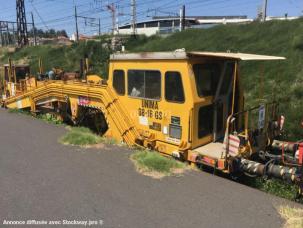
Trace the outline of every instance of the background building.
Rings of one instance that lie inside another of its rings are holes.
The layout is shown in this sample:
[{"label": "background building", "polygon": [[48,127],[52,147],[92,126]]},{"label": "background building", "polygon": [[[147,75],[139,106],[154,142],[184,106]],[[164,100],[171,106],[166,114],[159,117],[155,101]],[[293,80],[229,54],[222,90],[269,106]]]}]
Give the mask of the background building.
[{"label": "background building", "polygon": [[[181,30],[180,23],[180,17],[163,16],[159,16],[155,17],[151,20],[140,22],[136,24],[136,28],[137,34],[142,35],[151,36],[157,34],[167,34],[175,32]],[[222,24],[249,23],[253,21],[253,19],[248,19],[247,16],[189,16],[185,18],[185,28],[206,28],[217,25]],[[132,34],[133,31],[130,24],[125,24],[127,25],[120,26],[116,32],[120,34]]]}]

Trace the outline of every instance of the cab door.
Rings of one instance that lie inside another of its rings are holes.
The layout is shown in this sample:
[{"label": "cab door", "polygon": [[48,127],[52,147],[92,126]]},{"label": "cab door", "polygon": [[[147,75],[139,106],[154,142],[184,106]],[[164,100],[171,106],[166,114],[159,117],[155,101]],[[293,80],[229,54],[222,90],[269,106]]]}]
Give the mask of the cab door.
[{"label": "cab door", "polygon": [[214,103],[213,136],[213,140],[214,142],[218,141],[223,140],[226,126],[226,122],[228,117],[231,113],[232,105],[232,84],[234,75],[235,63],[236,62],[230,61],[225,61],[223,69],[220,78],[216,93],[214,99]]},{"label": "cab door", "polygon": [[222,70],[224,65],[224,61],[220,60],[209,60],[207,61],[202,61],[195,63],[193,63],[192,67],[195,78],[195,85],[197,93],[197,98],[194,104],[194,112],[193,137],[194,135],[193,147],[196,147],[207,144],[214,141],[213,134],[214,136],[214,100],[216,93],[220,80],[222,74]]}]

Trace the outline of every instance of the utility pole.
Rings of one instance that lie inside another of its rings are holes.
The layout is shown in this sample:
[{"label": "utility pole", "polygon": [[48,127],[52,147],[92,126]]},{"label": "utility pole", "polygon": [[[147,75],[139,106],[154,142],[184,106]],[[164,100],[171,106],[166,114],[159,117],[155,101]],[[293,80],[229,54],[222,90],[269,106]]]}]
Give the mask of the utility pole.
[{"label": "utility pole", "polygon": [[6,31],[7,45],[11,44],[10,43],[10,39],[9,30],[8,23],[6,23]]},{"label": "utility pole", "polygon": [[16,44],[16,37],[15,26],[13,22],[12,24],[13,38],[13,44]]},{"label": "utility pole", "polygon": [[182,31],[182,10],[180,7],[180,17],[179,26],[179,30]]},{"label": "utility pole", "polygon": [[184,4],[180,10],[180,31],[184,31],[185,29],[185,6]]},{"label": "utility pole", "polygon": [[100,37],[101,35],[101,21],[99,17],[98,24],[98,33]]},{"label": "utility pole", "polygon": [[115,33],[116,25],[116,9],[114,3],[113,3],[109,5],[107,5],[107,9],[111,12],[112,22],[112,35],[116,34]]},{"label": "utility pole", "polygon": [[76,40],[78,43],[79,39],[78,24],[77,7],[76,6],[74,7],[75,11],[75,19],[76,33]]},{"label": "utility pole", "polygon": [[116,18],[116,25],[115,23],[116,28],[115,29],[118,36],[119,34],[119,13],[118,16]]},{"label": "utility pole", "polygon": [[185,29],[186,24],[185,19],[185,5],[183,5],[182,8],[182,24],[183,28],[182,26],[182,31],[186,30]]},{"label": "utility pole", "polygon": [[131,0],[131,21],[132,35],[135,36],[136,36],[137,32],[136,23],[137,23],[136,12],[136,0]]},{"label": "utility pole", "polygon": [[9,44],[9,35],[8,22],[2,21],[4,22],[0,22],[0,32],[1,42],[1,46],[8,46]]},{"label": "utility pole", "polygon": [[38,45],[37,44],[36,31],[34,20],[33,14],[31,11],[32,24],[33,30],[34,42],[34,46]]},{"label": "utility pole", "polygon": [[17,23],[18,42],[18,45],[21,47],[28,45],[28,39],[27,26],[25,10],[24,0],[16,0],[16,5]]},{"label": "utility pole", "polygon": [[266,20],[267,14],[267,10],[268,0],[264,0],[263,9],[262,17],[262,21],[265,22]]},{"label": "utility pole", "polygon": [[0,22],[0,39],[1,41],[0,46],[3,47],[4,45],[2,31],[2,25]]}]

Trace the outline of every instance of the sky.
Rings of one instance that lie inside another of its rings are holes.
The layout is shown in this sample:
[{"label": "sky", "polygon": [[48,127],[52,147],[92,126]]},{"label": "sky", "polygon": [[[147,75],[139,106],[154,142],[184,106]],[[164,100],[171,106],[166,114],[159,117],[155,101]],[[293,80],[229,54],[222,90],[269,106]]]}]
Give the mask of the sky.
[{"label": "sky", "polygon": [[[97,18],[95,19],[78,18],[79,28],[79,33],[84,34],[91,34],[99,32],[97,25],[99,18],[101,22],[101,32],[109,32],[112,24],[111,19],[111,14],[106,6],[114,3],[116,10],[119,26],[130,22],[131,0],[25,0],[25,6],[27,21],[31,23],[31,13],[33,13],[36,27],[45,30],[53,28],[57,30],[65,29],[69,35],[75,32],[74,6],[77,6],[78,16]],[[175,15],[179,13],[180,7],[184,4],[186,7],[186,15],[191,16],[216,16],[239,15],[246,15],[250,18],[255,18],[259,7],[263,5],[263,0],[137,0],[137,21],[150,20],[152,16],[167,15]],[[303,0],[268,0],[268,16],[284,16],[286,12],[290,16],[303,16]],[[16,21],[16,0],[0,0],[0,20],[7,21]]]}]

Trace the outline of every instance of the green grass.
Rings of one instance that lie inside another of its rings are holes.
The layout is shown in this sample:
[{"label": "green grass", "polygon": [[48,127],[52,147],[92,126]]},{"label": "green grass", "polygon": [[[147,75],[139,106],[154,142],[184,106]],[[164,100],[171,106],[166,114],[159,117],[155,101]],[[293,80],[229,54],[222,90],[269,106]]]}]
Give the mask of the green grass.
[{"label": "green grass", "polygon": [[28,115],[31,115],[30,111],[21,109],[14,108],[12,109],[8,109],[8,112],[11,113],[16,113]]},{"label": "green grass", "polygon": [[59,125],[63,124],[63,121],[55,115],[50,113],[45,113],[47,114],[41,114],[37,116],[37,118],[47,122],[50,123],[57,125]]},{"label": "green grass", "polygon": [[[285,182],[281,180],[275,179],[264,180],[264,179],[260,177],[254,178],[247,177],[243,179],[240,182],[251,187],[255,188],[273,195],[291,200],[294,200],[296,195],[298,191],[298,186],[294,185],[295,184]],[[303,203],[302,199],[301,198],[298,202]]]},{"label": "green grass", "polygon": [[38,63],[40,57],[43,63],[43,68],[44,72],[49,71],[54,67],[61,68],[67,71],[79,71],[80,67],[80,60],[87,56],[90,60],[91,73],[96,73],[105,77],[107,76],[107,72],[108,58],[111,51],[108,49],[103,47],[104,42],[86,41],[88,42],[82,42],[68,46],[64,46],[44,45],[28,47],[19,50],[12,54],[10,53],[4,53],[0,58],[0,65],[8,62],[8,58],[11,57],[15,61],[30,64],[32,74],[37,74],[38,70]]},{"label": "green grass", "polygon": [[157,172],[167,175],[171,173],[173,169],[180,169],[185,167],[185,164],[177,161],[175,159],[162,156],[160,153],[143,150],[144,151],[137,151],[133,154],[131,155],[131,159],[136,162],[137,166],[138,169],[143,171],[152,172],[154,171]]},{"label": "green grass", "polygon": [[102,142],[102,138],[99,136],[94,134],[90,129],[82,127],[75,127],[71,128],[69,132],[68,132],[62,137],[61,137],[59,141],[64,144],[75,145],[81,146],[92,145],[97,144]]},{"label": "green grass", "polygon": [[[39,119],[40,119],[49,123],[50,123],[58,125],[64,124],[62,123],[64,122],[55,115],[50,113],[45,113],[47,114],[40,114],[35,117]],[[7,111],[10,113],[17,113],[27,115],[31,115],[31,112],[28,110],[26,110],[14,108]]]}]

